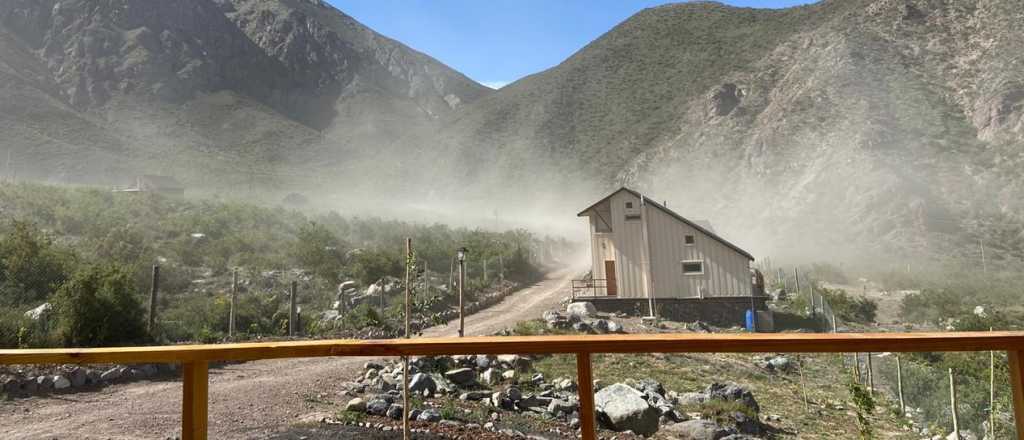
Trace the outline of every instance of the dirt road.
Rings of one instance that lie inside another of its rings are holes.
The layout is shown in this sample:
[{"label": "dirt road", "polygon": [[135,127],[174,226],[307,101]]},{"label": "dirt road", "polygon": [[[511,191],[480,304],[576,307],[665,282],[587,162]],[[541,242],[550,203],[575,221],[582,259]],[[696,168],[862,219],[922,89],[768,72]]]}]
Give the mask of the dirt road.
[{"label": "dirt road", "polygon": [[[257,361],[210,370],[209,430],[211,439],[260,438],[287,427],[301,416],[315,411],[333,408],[328,402],[339,401],[336,384],[349,380],[358,373],[366,359],[352,358],[310,358]],[[177,381],[161,382],[144,382],[110,386],[99,391],[40,398],[36,397],[0,404],[0,439],[164,439],[180,435],[181,384]],[[523,320],[538,318],[544,310],[555,307],[568,294],[574,269],[564,269],[549,275],[545,280],[513,294],[497,305],[466,318],[466,335],[484,335],[493,333]],[[458,321],[445,326],[428,330],[427,336],[456,336]]]}]

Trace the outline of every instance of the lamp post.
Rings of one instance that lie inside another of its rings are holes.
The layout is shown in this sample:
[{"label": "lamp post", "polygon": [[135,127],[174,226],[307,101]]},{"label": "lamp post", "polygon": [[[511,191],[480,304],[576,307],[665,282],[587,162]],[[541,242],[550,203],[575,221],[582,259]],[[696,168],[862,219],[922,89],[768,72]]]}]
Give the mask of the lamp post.
[{"label": "lamp post", "polygon": [[459,281],[458,285],[459,305],[459,318],[460,322],[459,329],[459,337],[464,337],[464,302],[463,289],[465,278],[465,257],[468,252],[468,248],[462,247],[457,250],[457,257],[459,269]]}]

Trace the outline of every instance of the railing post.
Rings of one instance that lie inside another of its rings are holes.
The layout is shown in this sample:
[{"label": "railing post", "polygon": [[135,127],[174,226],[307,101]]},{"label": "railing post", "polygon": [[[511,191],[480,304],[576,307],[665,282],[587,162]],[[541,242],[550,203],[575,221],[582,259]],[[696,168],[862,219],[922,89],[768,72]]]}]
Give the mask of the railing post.
[{"label": "railing post", "polygon": [[208,410],[208,363],[204,361],[193,361],[183,363],[183,394],[182,417],[182,440],[206,440],[207,436]]},{"label": "railing post", "polygon": [[593,378],[591,367],[591,359],[589,353],[582,352],[577,354],[577,377],[579,393],[580,415],[580,427],[583,440],[596,440],[596,410],[594,400]]},{"label": "railing post", "polygon": [[1017,434],[1018,440],[1024,440],[1024,351],[1008,351],[1009,365],[1013,395],[1013,404]]}]

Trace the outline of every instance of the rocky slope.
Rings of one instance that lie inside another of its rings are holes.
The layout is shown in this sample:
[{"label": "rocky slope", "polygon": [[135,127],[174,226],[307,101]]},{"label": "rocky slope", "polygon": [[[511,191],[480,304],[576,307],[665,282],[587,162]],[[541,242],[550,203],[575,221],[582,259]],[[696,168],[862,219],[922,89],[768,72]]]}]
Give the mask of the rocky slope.
[{"label": "rocky slope", "polygon": [[[0,0],[0,101],[6,106],[0,118],[6,139],[0,149],[9,149],[25,175],[69,181],[106,181],[140,167],[169,174],[192,173],[197,179],[210,172],[214,162],[260,164],[260,173],[289,162],[305,165],[314,157],[319,165],[349,157],[355,145],[362,151],[386,151],[397,132],[428,128],[441,116],[484,95],[488,90],[427,56],[377,34],[323,2],[315,0]],[[196,164],[208,169],[195,173]]]},{"label": "rocky slope", "polygon": [[1020,147],[1024,141],[1024,33],[1018,25],[1024,15],[1014,0],[827,0],[814,5],[783,10],[740,9],[709,2],[668,5],[642,11],[551,70],[520,80],[453,116],[444,131],[446,147],[474,160],[493,159],[499,167],[479,173],[495,181],[514,179],[551,184],[522,172],[539,168],[559,177],[556,182],[588,186],[593,197],[617,184],[633,185],[667,201],[685,215],[709,218],[724,235],[762,255],[830,257],[840,261],[858,256],[956,255],[977,259],[979,237],[992,249],[990,258],[1019,259],[1021,203]]}]

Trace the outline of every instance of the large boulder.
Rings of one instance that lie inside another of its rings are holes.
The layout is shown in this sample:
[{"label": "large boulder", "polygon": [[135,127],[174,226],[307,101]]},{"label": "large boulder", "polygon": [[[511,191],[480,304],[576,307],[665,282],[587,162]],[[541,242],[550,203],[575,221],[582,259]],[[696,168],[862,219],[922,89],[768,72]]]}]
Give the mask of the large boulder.
[{"label": "large boulder", "polygon": [[663,430],[667,437],[679,440],[720,440],[736,433],[734,430],[720,426],[713,421],[700,419],[685,421],[666,426]]},{"label": "large boulder", "polygon": [[385,416],[391,404],[386,399],[377,397],[371,400],[366,404],[366,412],[371,415],[381,416]]},{"label": "large boulder", "polygon": [[365,412],[367,408],[367,403],[363,399],[359,398],[352,398],[346,405],[344,410],[348,412],[356,412],[358,413]]},{"label": "large boulder", "polygon": [[423,422],[427,422],[434,423],[438,422],[442,420],[442,416],[438,410],[431,408],[423,410],[418,416],[416,420]]},{"label": "large boulder", "polygon": [[593,317],[597,314],[596,306],[589,302],[576,302],[568,305],[567,308],[567,314],[580,319],[585,319]]},{"label": "large boulder", "polygon": [[414,393],[419,393],[417,394],[432,396],[437,393],[438,385],[430,375],[423,373],[417,373],[411,377],[409,384],[409,390]]},{"label": "large boulder", "polygon": [[737,401],[745,405],[756,413],[760,411],[759,405],[751,392],[747,389],[737,384],[730,382],[724,384],[715,382],[708,386],[704,392],[710,399],[730,401]]},{"label": "large boulder", "polygon": [[451,370],[444,373],[445,378],[458,386],[470,386],[476,383],[476,372],[471,368],[458,368],[460,369]]},{"label": "large boulder", "polygon": [[599,418],[606,427],[615,431],[630,431],[642,435],[649,435],[657,432],[660,414],[657,409],[649,405],[641,392],[624,384],[614,384],[604,388],[595,395],[595,404]]}]

